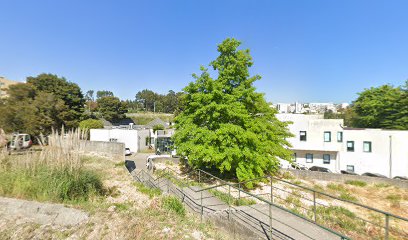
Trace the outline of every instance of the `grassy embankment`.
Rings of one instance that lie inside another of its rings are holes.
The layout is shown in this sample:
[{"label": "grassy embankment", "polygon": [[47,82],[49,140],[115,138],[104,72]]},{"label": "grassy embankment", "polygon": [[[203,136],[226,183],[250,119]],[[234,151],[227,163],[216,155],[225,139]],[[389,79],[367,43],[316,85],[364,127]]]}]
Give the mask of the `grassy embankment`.
[{"label": "grassy embankment", "polygon": [[63,138],[56,135],[51,138],[50,145],[44,148],[41,153],[31,153],[24,155],[9,155],[5,152],[0,153],[0,196],[4,196],[39,201],[63,203],[68,206],[85,210],[90,214],[89,220],[82,224],[70,227],[62,227],[50,225],[42,225],[35,222],[18,220],[11,218],[0,218],[0,235],[6,239],[29,239],[33,238],[56,239],[72,238],[77,239],[173,239],[192,238],[196,236],[215,239],[230,239],[229,235],[221,229],[216,228],[211,222],[205,221],[201,222],[198,217],[187,212],[181,202],[176,198],[164,195],[158,189],[151,189],[132,181],[122,163],[117,163],[105,158],[94,156],[84,156],[80,154],[79,133],[74,137]]},{"label": "grassy embankment", "polygon": [[73,149],[79,149],[79,139],[83,133],[79,131],[70,133],[66,139],[55,133],[49,137],[49,146],[43,148],[43,152],[28,153],[24,155],[8,155],[5,150],[1,150],[0,157],[0,196],[14,197],[33,200],[57,202],[85,202],[94,197],[105,195],[107,191],[103,186],[100,176],[96,172],[84,168],[79,151],[70,151]]},{"label": "grassy embankment", "polygon": [[132,119],[137,125],[143,125],[147,124],[152,121],[158,118],[166,122],[174,122],[174,115],[172,114],[160,113],[144,112],[140,112],[138,113],[130,113],[126,114],[127,116],[128,117]]}]

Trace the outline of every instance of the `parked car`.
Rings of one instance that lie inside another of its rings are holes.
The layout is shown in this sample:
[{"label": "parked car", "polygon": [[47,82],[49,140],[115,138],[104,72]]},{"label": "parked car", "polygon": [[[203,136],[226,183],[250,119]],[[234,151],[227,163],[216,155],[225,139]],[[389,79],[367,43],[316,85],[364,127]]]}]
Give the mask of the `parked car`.
[{"label": "parked car", "polygon": [[382,178],[388,178],[385,176],[377,173],[373,173],[367,172],[361,175],[364,176],[375,177]]},{"label": "parked car", "polygon": [[130,150],[130,148],[125,148],[125,156],[130,156],[132,154]]},{"label": "parked car", "polygon": [[357,175],[359,174],[349,171],[345,170],[341,170],[341,174]]},{"label": "parked car", "polygon": [[332,173],[331,172],[329,169],[322,167],[316,166],[314,166],[308,169],[311,171],[315,171],[322,172]]},{"label": "parked car", "polygon": [[404,180],[408,181],[408,177],[398,176],[397,176],[392,179],[403,180]]},{"label": "parked car", "polygon": [[291,163],[291,168],[299,170],[309,170],[306,166],[298,163]]}]

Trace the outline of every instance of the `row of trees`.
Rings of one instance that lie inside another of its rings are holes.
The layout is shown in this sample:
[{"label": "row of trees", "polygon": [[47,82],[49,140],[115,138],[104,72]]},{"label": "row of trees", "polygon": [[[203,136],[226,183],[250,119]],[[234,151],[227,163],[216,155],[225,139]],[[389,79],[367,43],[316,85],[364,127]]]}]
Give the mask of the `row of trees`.
[{"label": "row of trees", "polygon": [[372,128],[393,129],[408,130],[408,79],[403,86],[394,87],[394,86],[388,84],[377,87],[366,89],[360,93],[357,99],[353,102],[349,108],[343,109],[338,114],[330,113],[325,113],[325,118],[343,118],[346,126],[362,128]]},{"label": "row of trees", "polygon": [[175,92],[171,90],[166,94],[160,94],[148,89],[143,90],[138,92],[135,97],[135,101],[128,101],[129,106],[132,110],[141,111],[139,110],[155,112],[169,113],[173,113],[177,110],[180,100],[180,99],[183,94],[182,92]]}]

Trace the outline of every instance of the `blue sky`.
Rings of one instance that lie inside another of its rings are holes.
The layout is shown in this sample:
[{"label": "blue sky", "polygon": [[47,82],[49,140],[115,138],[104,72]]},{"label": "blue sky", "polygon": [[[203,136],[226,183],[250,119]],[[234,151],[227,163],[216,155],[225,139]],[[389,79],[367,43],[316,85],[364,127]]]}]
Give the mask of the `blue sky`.
[{"label": "blue sky", "polygon": [[118,97],[132,99],[137,92],[145,88],[164,93],[171,89],[179,91],[192,80],[191,73],[199,73],[199,65],[206,65],[217,56],[216,45],[229,36],[244,42],[241,47],[250,49],[255,63],[250,72],[263,76],[256,84],[258,92],[264,92],[268,101],[279,102],[349,102],[356,98],[356,93],[368,87],[385,84],[402,85],[408,77],[408,1],[344,0],[340,1],[330,0],[236,1],[209,0],[205,1],[123,1],[31,0],[0,0],[0,75],[12,80],[24,81],[27,76],[34,76],[43,72],[57,74],[77,83],[84,90],[112,90]]}]

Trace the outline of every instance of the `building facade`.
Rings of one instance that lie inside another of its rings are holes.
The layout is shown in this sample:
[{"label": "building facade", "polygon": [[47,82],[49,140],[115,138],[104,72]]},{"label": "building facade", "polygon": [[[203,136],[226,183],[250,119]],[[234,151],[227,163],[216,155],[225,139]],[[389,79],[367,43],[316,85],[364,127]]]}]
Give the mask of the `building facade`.
[{"label": "building facade", "polygon": [[129,148],[133,152],[139,152],[148,149],[149,147],[150,132],[149,129],[141,129],[137,130],[129,129],[90,129],[90,141],[113,142],[117,142],[124,143],[126,148]]},{"label": "building facade", "polygon": [[291,143],[294,154],[294,161],[300,164],[308,167],[317,166],[328,168],[333,172],[339,173],[342,169],[359,174],[368,172],[381,174],[388,177],[403,176],[408,176],[408,149],[405,145],[408,143],[408,131],[373,129],[356,129],[343,127],[343,119],[323,119],[323,115],[283,114],[277,114],[278,119],[282,121],[290,121],[289,129],[294,136],[287,140]]}]

